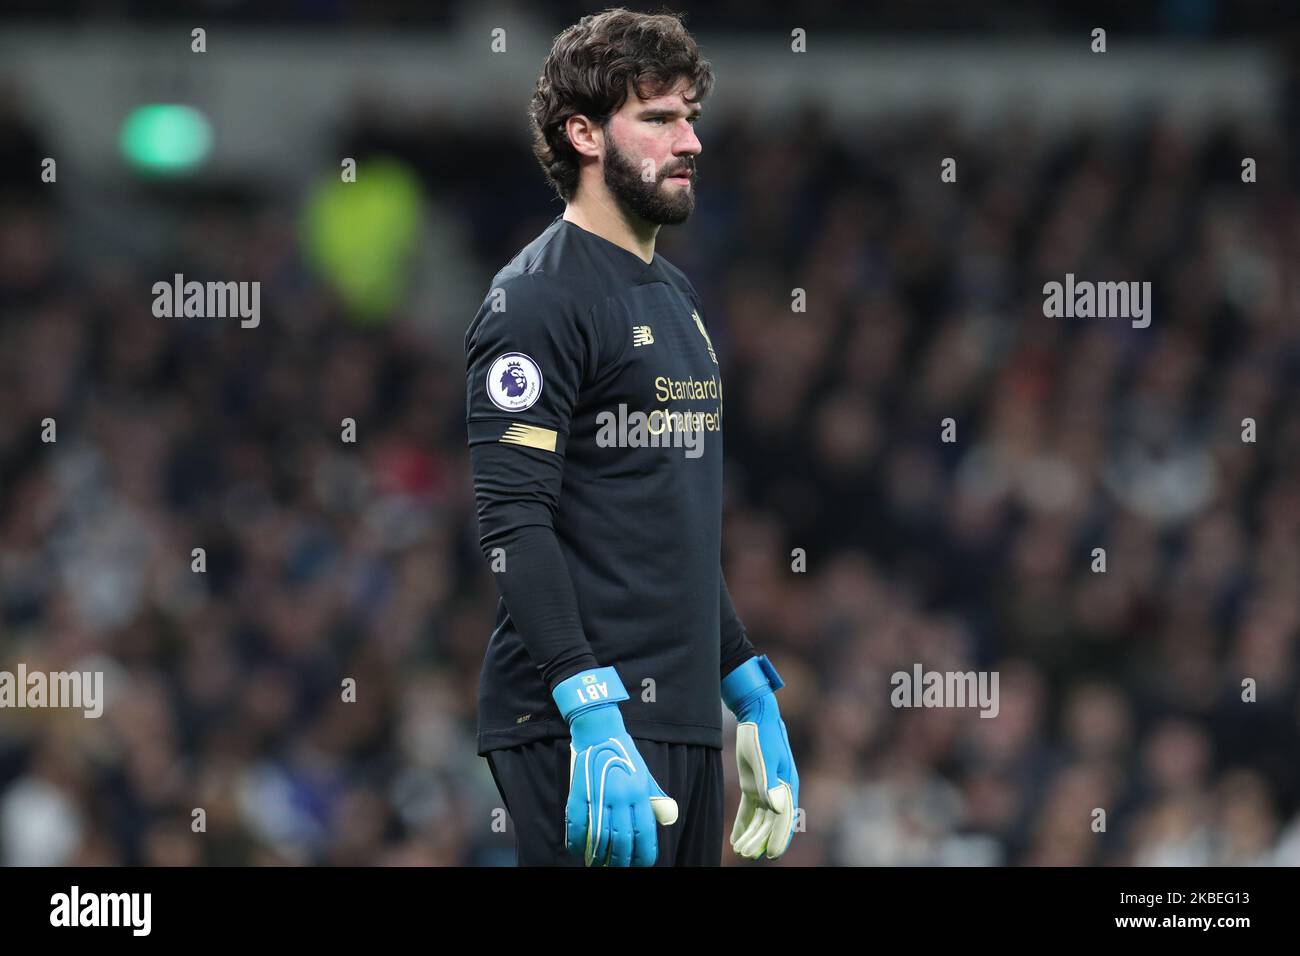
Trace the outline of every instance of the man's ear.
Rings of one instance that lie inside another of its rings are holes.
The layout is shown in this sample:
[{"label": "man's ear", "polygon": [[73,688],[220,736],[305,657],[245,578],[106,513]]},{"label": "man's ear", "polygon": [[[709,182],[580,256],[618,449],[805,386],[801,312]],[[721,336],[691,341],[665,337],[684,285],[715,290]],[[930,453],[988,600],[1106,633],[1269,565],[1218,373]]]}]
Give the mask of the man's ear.
[{"label": "man's ear", "polygon": [[604,132],[600,125],[584,115],[576,114],[567,120],[565,129],[571,144],[578,154],[590,158],[600,158],[604,143]]}]

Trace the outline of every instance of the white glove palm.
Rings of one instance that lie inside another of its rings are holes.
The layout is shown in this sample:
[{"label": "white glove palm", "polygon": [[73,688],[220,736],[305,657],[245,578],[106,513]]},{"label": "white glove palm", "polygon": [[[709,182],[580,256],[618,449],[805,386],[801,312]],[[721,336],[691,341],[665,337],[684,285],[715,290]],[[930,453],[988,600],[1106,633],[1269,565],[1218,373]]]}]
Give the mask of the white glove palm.
[{"label": "white glove palm", "polygon": [[773,691],[784,685],[766,658],[754,658],[735,670],[723,683],[724,701],[737,717],[736,755],[741,798],[730,841],[736,854],[747,859],[776,859],[784,853],[792,840],[798,807],[799,781],[786,729]]}]

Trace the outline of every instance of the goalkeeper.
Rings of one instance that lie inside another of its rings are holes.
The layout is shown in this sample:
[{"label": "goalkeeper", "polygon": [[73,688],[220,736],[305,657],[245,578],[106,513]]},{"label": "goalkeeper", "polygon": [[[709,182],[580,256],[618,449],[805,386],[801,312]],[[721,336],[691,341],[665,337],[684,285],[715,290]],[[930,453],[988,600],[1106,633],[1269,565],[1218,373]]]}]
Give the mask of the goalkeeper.
[{"label": "goalkeeper", "polygon": [[557,37],[534,91],[530,112],[536,157],[567,207],[498,274],[466,335],[468,430],[480,539],[501,596],[479,683],[478,741],[513,823],[520,865],[719,865],[723,830],[722,702],[736,715],[741,801],[729,842],[742,858],[779,857],[791,842],[799,796],[797,773],[774,693],[783,685],[772,663],[756,654],[734,609],[721,572],[722,384],[700,297],[685,275],[653,250],[660,225],[683,223],[694,209],[699,142],[694,126],[714,75],[677,17],[613,10],[586,17]]}]

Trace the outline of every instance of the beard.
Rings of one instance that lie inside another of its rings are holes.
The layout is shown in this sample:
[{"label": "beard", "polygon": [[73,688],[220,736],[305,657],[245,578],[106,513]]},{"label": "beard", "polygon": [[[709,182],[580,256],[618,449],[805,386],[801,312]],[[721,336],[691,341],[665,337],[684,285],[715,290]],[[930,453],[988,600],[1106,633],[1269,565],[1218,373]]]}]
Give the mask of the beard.
[{"label": "beard", "polygon": [[[643,181],[640,166],[618,148],[606,129],[607,148],[604,165],[604,182],[608,189],[624,207],[645,221],[660,225],[674,225],[685,221],[694,210],[696,173],[693,157],[676,161],[654,180],[650,182]],[[668,177],[682,173],[690,175],[691,183],[689,188],[668,187],[665,182]]]}]

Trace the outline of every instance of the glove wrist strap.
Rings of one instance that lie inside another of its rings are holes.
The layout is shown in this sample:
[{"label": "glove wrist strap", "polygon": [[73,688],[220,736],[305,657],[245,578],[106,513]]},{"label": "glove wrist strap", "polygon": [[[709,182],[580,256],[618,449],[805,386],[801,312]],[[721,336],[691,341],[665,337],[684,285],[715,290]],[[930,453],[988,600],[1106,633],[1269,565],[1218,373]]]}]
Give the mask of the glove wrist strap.
[{"label": "glove wrist strap", "polygon": [[614,667],[601,667],[583,671],[564,680],[553,689],[552,696],[565,721],[571,725],[574,718],[588,711],[630,699]]},{"label": "glove wrist strap", "polygon": [[724,703],[733,714],[738,714],[744,706],[757,697],[780,689],[785,685],[767,655],[749,659],[729,673],[721,683],[721,696]]}]

